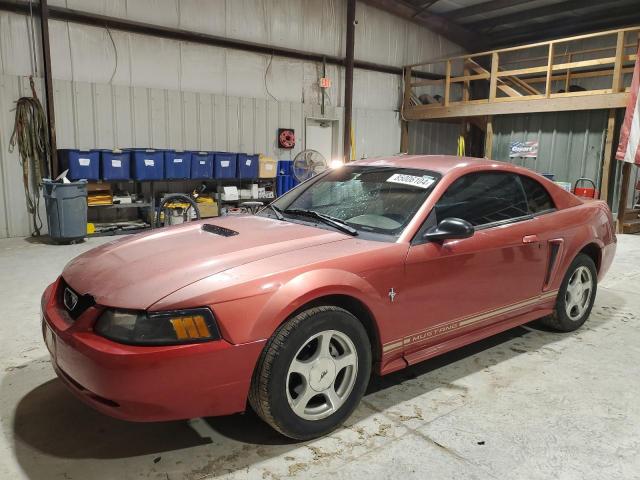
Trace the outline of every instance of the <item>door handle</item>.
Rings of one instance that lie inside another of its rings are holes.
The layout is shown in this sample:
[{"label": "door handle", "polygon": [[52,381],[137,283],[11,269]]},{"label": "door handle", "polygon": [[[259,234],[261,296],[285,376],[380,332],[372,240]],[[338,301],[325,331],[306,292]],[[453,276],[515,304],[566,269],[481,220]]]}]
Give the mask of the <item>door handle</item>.
[{"label": "door handle", "polygon": [[525,244],[538,243],[539,241],[539,239],[537,235],[527,235],[523,237],[522,242]]}]

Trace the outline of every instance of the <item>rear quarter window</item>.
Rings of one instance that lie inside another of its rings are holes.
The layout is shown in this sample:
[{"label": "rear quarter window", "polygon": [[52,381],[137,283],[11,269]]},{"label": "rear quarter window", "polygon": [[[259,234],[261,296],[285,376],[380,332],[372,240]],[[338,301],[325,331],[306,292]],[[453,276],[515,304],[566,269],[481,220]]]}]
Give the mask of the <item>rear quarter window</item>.
[{"label": "rear quarter window", "polygon": [[521,175],[520,178],[526,196],[528,208],[531,214],[539,214],[555,210],[556,207],[551,197],[545,187],[537,181],[529,177]]}]

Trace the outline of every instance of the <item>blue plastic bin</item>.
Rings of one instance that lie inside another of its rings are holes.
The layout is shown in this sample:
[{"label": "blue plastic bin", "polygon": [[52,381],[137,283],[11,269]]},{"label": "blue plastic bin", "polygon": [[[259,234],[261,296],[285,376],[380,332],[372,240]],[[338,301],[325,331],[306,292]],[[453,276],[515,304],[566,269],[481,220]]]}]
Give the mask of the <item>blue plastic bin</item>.
[{"label": "blue plastic bin", "polygon": [[254,179],[258,178],[259,174],[259,155],[249,155],[241,153],[237,155],[237,178],[248,179]]},{"label": "blue plastic bin", "polygon": [[209,179],[213,178],[214,169],[213,168],[213,154],[210,152],[191,152],[191,179]]},{"label": "blue plastic bin", "polygon": [[277,174],[280,175],[292,175],[293,173],[293,161],[291,160],[279,160],[277,166]]},{"label": "blue plastic bin", "polygon": [[100,180],[100,150],[59,149],[58,154],[59,162],[61,170],[68,170],[67,178],[71,180]]},{"label": "blue plastic bin", "polygon": [[218,152],[214,152],[214,178],[218,179],[227,178],[236,178],[237,162],[238,155],[236,153]]},{"label": "blue plastic bin", "polygon": [[164,152],[165,172],[165,179],[187,179],[191,178],[191,152],[168,150]]},{"label": "blue plastic bin", "polygon": [[127,180],[131,179],[131,171],[130,152],[117,150],[104,150],[100,152],[100,160],[101,176],[102,180],[108,181]]},{"label": "blue plastic bin", "polygon": [[278,196],[282,195],[292,189],[298,183],[292,175],[278,175],[276,178],[276,188],[277,192],[276,192]]},{"label": "blue plastic bin", "polygon": [[130,150],[132,157],[132,170],[133,178],[140,181],[147,181],[160,180],[164,179],[164,151],[151,149],[134,149]]}]

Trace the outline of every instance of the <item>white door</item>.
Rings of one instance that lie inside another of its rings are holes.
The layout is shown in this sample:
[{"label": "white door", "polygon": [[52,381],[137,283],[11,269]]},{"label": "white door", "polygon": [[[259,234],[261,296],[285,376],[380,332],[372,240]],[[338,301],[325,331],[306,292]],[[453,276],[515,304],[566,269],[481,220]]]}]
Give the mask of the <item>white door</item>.
[{"label": "white door", "polygon": [[313,119],[306,119],[306,125],[305,148],[315,150],[322,154],[328,164],[331,164],[333,147],[333,121],[321,121]]}]

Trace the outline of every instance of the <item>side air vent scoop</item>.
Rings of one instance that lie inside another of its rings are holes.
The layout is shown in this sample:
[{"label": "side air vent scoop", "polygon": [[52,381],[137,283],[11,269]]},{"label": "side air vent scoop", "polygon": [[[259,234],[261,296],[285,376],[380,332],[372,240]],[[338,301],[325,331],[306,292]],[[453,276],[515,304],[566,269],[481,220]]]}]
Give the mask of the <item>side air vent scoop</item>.
[{"label": "side air vent scoop", "polygon": [[235,236],[239,234],[239,232],[213,224],[202,224],[202,231],[222,236],[227,237]]}]

